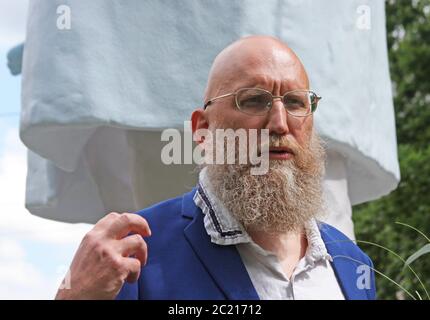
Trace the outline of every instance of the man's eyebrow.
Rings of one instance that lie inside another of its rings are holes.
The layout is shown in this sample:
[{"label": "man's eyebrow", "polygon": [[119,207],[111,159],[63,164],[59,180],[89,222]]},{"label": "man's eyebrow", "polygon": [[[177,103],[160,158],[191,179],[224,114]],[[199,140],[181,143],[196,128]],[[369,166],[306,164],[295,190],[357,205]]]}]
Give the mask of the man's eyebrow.
[{"label": "man's eyebrow", "polygon": [[[243,82],[245,83],[240,83],[235,86],[233,91],[236,91],[242,88],[258,88],[266,90],[270,92],[272,92],[272,88],[270,85],[262,83],[256,82]],[[287,86],[290,88],[285,91],[286,92],[292,91],[298,89],[306,89],[306,88]]]},{"label": "man's eyebrow", "polygon": [[[270,79],[268,76],[262,75],[257,75],[250,77],[242,82],[239,80],[234,86],[232,91],[237,91],[238,89],[245,88],[259,88],[264,89],[270,91],[272,91],[272,85],[275,80]],[[298,86],[298,84],[290,81],[292,80],[287,78],[283,80],[285,87],[289,88],[284,92],[292,91],[298,89],[308,89],[306,87]]]},{"label": "man's eyebrow", "polygon": [[265,89],[267,90],[269,86],[269,82],[265,79],[260,77],[256,78],[247,80],[248,81],[240,82],[236,85],[235,86],[235,90],[237,90],[241,88],[260,88]]}]

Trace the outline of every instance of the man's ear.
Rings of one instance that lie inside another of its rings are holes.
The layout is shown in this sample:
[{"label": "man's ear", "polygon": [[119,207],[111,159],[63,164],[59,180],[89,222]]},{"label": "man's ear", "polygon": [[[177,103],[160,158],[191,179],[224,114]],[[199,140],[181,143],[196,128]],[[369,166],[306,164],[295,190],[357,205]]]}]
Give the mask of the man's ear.
[{"label": "man's ear", "polygon": [[[194,137],[196,132],[196,131],[200,129],[208,129],[209,125],[209,123],[207,119],[207,114],[204,109],[199,108],[192,112],[191,118],[192,132]],[[203,142],[203,138],[200,136],[198,136],[196,142],[197,143],[199,144]]]}]

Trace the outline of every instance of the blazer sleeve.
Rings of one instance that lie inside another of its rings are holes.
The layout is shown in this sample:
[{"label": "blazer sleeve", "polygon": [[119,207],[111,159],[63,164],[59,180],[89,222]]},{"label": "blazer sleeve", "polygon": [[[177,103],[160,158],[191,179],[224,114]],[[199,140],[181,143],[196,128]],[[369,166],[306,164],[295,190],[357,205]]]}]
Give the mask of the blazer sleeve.
[{"label": "blazer sleeve", "polygon": [[369,300],[375,300],[377,299],[376,292],[376,284],[375,277],[374,266],[372,261],[368,256],[368,265],[370,266],[371,270],[370,269],[371,281],[371,285],[369,289],[367,289],[367,295]]},{"label": "blazer sleeve", "polygon": [[139,300],[139,296],[138,281],[135,282],[130,284],[130,283],[125,282],[120,291],[116,297],[115,300]]}]

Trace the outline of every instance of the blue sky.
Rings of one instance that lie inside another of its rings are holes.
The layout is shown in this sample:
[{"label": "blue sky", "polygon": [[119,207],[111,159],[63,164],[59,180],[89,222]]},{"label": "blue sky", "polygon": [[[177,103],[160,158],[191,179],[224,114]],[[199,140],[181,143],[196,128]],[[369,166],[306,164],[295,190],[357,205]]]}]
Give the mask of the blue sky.
[{"label": "blue sky", "polygon": [[0,205],[1,209],[0,214],[0,299],[50,299],[54,297],[56,290],[70,263],[83,235],[90,229],[91,225],[77,224],[68,224],[47,220],[32,215],[24,208],[26,167],[26,148],[19,139],[19,122],[21,77],[11,75],[7,67],[7,53],[10,48],[24,41],[25,37],[25,22],[28,0],[0,0]]}]

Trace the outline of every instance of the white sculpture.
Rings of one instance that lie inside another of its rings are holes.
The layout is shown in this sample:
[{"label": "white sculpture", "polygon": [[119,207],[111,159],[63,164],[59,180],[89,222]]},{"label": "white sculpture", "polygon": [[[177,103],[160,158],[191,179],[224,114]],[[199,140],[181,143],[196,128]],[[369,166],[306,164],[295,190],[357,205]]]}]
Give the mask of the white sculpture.
[{"label": "white sculpture", "polygon": [[35,1],[30,3],[23,64],[21,138],[29,149],[26,206],[34,214],[53,219],[72,222],[94,222],[109,211],[132,211],[191,189],[196,181],[192,166],[164,166],[160,160],[160,150],[164,144],[160,140],[160,131],[165,128],[181,128],[194,109],[203,103],[202,97],[212,59],[223,47],[242,36],[253,34],[273,35],[284,41],[298,54],[308,71],[312,89],[324,97],[315,116],[316,128],[328,142],[329,156],[325,185],[330,214],[327,220],[353,238],[351,205],[375,199],[388,193],[395,188],[400,178],[397,156],[395,129],[385,35],[384,0],[372,1],[295,1],[291,0],[205,1],[194,0],[170,2],[156,0],[119,2],[100,0],[86,1],[70,0],[65,7],[62,1]]}]

